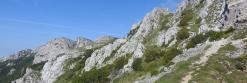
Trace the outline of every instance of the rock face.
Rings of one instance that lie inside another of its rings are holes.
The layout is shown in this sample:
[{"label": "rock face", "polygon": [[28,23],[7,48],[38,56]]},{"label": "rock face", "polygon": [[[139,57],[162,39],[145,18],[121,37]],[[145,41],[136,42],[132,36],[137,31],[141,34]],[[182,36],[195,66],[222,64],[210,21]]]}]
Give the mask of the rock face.
[{"label": "rock face", "polygon": [[48,42],[49,43],[34,50],[37,52],[37,57],[36,55],[33,63],[35,63],[33,64],[39,63],[43,61],[46,61],[50,59],[52,60],[53,59],[59,57],[59,55],[63,55],[63,54],[68,52],[69,50],[73,49],[74,45],[75,47],[75,42],[66,38],[59,38],[52,40]]},{"label": "rock face", "polygon": [[85,48],[90,48],[90,47],[93,43],[93,41],[82,37],[78,37],[76,41],[76,48],[87,47]]},{"label": "rock face", "polygon": [[207,82],[226,83],[230,82],[239,83],[246,82],[247,60],[247,46],[247,37],[246,39],[247,31],[247,0],[184,0],[178,7],[176,13],[169,12],[168,9],[162,8],[156,8],[145,16],[143,20],[133,26],[128,34],[126,38],[117,38],[109,36],[103,36],[93,41],[79,36],[75,41],[65,38],[58,38],[50,41],[46,44],[35,49],[21,51],[16,54],[6,57],[0,59],[0,83],[68,83],[153,83],[186,83],[191,82],[200,83]]}]

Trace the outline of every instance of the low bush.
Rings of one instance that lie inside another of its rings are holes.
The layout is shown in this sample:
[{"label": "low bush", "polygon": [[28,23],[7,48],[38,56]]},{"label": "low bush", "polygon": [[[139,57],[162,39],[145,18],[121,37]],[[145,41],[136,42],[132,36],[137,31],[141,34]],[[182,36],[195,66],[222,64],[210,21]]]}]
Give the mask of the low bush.
[{"label": "low bush", "polygon": [[31,65],[30,68],[37,71],[41,71],[42,70],[44,65],[45,65],[46,61],[42,62],[41,62],[37,64]]},{"label": "low bush", "polygon": [[179,25],[180,26],[188,26],[188,22],[192,20],[194,16],[193,11],[192,9],[185,9],[182,13],[180,18],[181,18]]},{"label": "low bush", "polygon": [[108,66],[106,66],[102,68],[98,69],[94,69],[96,68],[89,70],[91,71],[85,72],[83,73],[80,80],[75,80],[71,83],[107,83],[111,80],[107,77],[110,75],[112,68],[111,64],[110,66],[109,64]]},{"label": "low bush", "polygon": [[247,30],[243,30],[239,31],[233,35],[233,38],[234,40],[246,38],[247,32]]},{"label": "low bush", "polygon": [[218,32],[210,31],[209,34],[210,36],[209,41],[215,41],[219,40],[225,36],[224,32]]},{"label": "low bush", "polygon": [[142,61],[143,63],[142,58],[138,58],[136,59],[135,59],[132,65],[133,70],[136,71],[142,71],[143,70]]},{"label": "low bush", "polygon": [[238,62],[235,64],[235,68],[242,71],[246,70],[246,64]]},{"label": "low bush", "polygon": [[227,29],[229,30],[217,32],[213,31],[210,31],[206,34],[209,35],[210,39],[209,37],[209,41],[216,41],[222,39],[220,38],[225,38],[229,36],[229,34],[233,32],[234,31],[236,30],[232,28]]},{"label": "low bush", "polygon": [[170,18],[174,15],[172,14],[167,14],[169,15],[165,15],[161,16],[160,23],[160,31],[162,30],[166,30],[170,27],[167,25],[170,21],[169,22]]},{"label": "low bush", "polygon": [[195,20],[195,24],[200,24],[202,20],[202,18],[200,16],[199,18]]},{"label": "low bush", "polygon": [[195,36],[191,38],[191,39],[187,45],[186,47],[187,49],[195,47],[197,44],[204,42],[208,39],[208,36],[207,35],[199,34]]},{"label": "low bush", "polygon": [[145,62],[147,62],[148,63],[157,59],[158,59],[163,56],[163,55],[160,48],[156,46],[147,46],[147,48],[144,53],[145,59],[144,58]]},{"label": "low bush", "polygon": [[246,67],[247,63],[247,56],[245,55],[243,55],[239,57],[235,59],[234,58],[235,64],[236,69],[243,71],[247,69],[247,65]]},{"label": "low bush", "polygon": [[164,65],[165,65],[169,64],[172,59],[178,55],[182,53],[182,51],[176,48],[169,48],[165,50],[165,54],[162,59]]},{"label": "low bush", "polygon": [[177,39],[179,41],[181,41],[188,38],[190,36],[189,31],[187,28],[183,27],[182,29],[178,31],[177,36],[176,40]]},{"label": "low bush", "polygon": [[125,57],[121,57],[116,60],[115,59],[114,65],[115,63],[114,68],[116,70],[118,70],[123,68],[126,63],[127,65],[128,61],[129,58],[124,56]]}]

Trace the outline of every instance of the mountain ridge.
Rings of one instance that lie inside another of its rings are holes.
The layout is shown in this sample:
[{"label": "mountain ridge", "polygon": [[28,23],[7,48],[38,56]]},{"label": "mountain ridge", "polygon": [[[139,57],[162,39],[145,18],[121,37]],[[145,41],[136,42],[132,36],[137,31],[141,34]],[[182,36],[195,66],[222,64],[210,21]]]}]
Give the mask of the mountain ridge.
[{"label": "mountain ridge", "polygon": [[[225,83],[231,82],[236,83],[247,82],[246,78],[247,72],[247,50],[246,52],[247,40],[246,36],[247,18],[247,1],[243,0],[184,0],[178,7],[177,11],[173,13],[164,8],[156,8],[145,16],[143,20],[133,26],[126,38],[118,38],[107,36],[100,38],[95,41],[89,40],[85,38],[77,38],[77,41],[72,41],[66,38],[55,39],[40,47],[34,50],[28,50],[17,53],[13,59],[9,58],[0,60],[0,78],[0,82],[23,83],[165,83],[205,83],[209,82],[216,83]],[[21,67],[17,66],[19,65],[24,65]]]}]

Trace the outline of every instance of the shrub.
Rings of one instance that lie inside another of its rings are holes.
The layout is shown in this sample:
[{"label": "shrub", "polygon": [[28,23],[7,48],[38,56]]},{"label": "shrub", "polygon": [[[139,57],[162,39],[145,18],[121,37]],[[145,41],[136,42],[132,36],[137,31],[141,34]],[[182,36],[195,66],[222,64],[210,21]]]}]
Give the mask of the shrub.
[{"label": "shrub", "polygon": [[87,58],[90,57],[94,50],[92,49],[89,49],[85,50],[85,51],[83,55],[84,56]]},{"label": "shrub", "polygon": [[199,9],[203,7],[204,7],[205,3],[204,5],[205,0],[200,0],[199,4],[196,5],[195,8],[199,8]]},{"label": "shrub", "polygon": [[218,32],[210,31],[209,34],[210,36],[209,41],[220,40],[222,37],[223,39],[224,33],[222,32]]},{"label": "shrub", "polygon": [[227,29],[229,30],[217,32],[213,31],[210,31],[206,34],[210,36],[209,41],[213,41],[216,40],[216,41],[222,39],[220,38],[224,38],[228,37],[229,33],[232,33],[235,29],[234,30],[231,26],[231,28]]},{"label": "shrub", "polygon": [[160,31],[163,30],[165,30],[169,28],[169,26],[167,26],[167,23],[171,22],[169,21],[171,17],[172,15],[173,17],[173,14],[169,14],[167,15],[163,16],[165,15],[161,16],[160,23]]},{"label": "shrub", "polygon": [[182,53],[183,52],[176,48],[168,48],[165,52],[165,54],[163,58],[162,57],[163,61],[164,66],[165,65],[169,64],[169,63],[173,58]]},{"label": "shrub", "polygon": [[177,40],[180,41],[186,39],[190,36],[189,31],[187,28],[183,27],[182,29],[178,31],[177,36]]},{"label": "shrub", "polygon": [[192,9],[185,9],[182,13],[180,18],[181,18],[179,25],[180,26],[188,26],[188,22],[192,20],[193,18],[193,14],[194,16],[193,11]]},{"label": "shrub", "polygon": [[206,36],[208,35],[199,34],[197,35],[196,36],[191,38],[191,39],[187,45],[186,48],[189,49],[187,48],[192,48],[196,46],[198,44],[206,41],[208,37]]},{"label": "shrub", "polygon": [[227,44],[227,45],[221,48],[220,51],[226,52],[230,52],[238,50],[237,49],[237,48],[231,44]]},{"label": "shrub", "polygon": [[202,20],[202,18],[200,16],[199,18],[195,20],[195,24],[200,24]]},{"label": "shrub", "polygon": [[125,64],[129,63],[128,62],[128,58],[126,57],[122,57],[118,58],[115,62],[115,70],[118,70],[123,68]]},{"label": "shrub", "polygon": [[147,62],[148,63],[155,60],[161,58],[159,57],[163,56],[161,50],[161,49],[156,46],[148,46],[144,53],[145,59],[144,58],[145,62]]},{"label": "shrub", "polygon": [[233,35],[233,39],[238,40],[236,39],[241,39],[246,38],[247,32],[247,30],[242,30],[238,32]]},{"label": "shrub", "polygon": [[247,69],[246,64],[247,66],[247,56],[245,55],[243,55],[239,57],[235,59],[234,58],[235,64],[235,68],[239,70],[243,71]]},{"label": "shrub", "polygon": [[37,64],[35,64],[29,67],[32,69],[37,71],[41,71],[42,70],[44,65],[45,65],[46,61],[42,62],[41,62]]},{"label": "shrub", "polygon": [[90,70],[91,71],[85,72],[83,73],[80,80],[73,81],[72,83],[81,83],[79,82],[84,83],[107,83],[111,80],[107,77],[109,76],[112,69],[112,67],[113,66],[109,65],[102,68],[98,69],[95,68]]},{"label": "shrub", "polygon": [[153,76],[159,74],[159,71],[157,70],[152,70],[151,72],[151,76]]},{"label": "shrub", "polygon": [[142,63],[142,59],[140,58],[136,58],[138,59],[135,59],[132,65],[133,70],[136,71],[142,71],[143,69]]},{"label": "shrub", "polygon": [[238,62],[235,64],[235,68],[242,71],[246,70],[246,64]]}]

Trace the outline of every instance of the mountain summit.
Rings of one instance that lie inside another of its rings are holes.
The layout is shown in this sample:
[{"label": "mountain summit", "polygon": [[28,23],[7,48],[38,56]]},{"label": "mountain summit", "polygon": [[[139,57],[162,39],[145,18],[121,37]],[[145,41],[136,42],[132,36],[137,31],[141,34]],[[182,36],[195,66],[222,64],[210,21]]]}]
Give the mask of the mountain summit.
[{"label": "mountain summit", "polygon": [[156,8],[145,16],[139,23],[133,25],[132,29],[128,34],[126,38],[117,38],[109,36],[104,36],[99,38],[95,41],[90,40],[79,36],[76,41],[65,38],[58,38],[50,41],[46,44],[35,49],[30,49],[21,51],[13,55],[6,57],[0,59],[0,83],[210,83],[247,83],[247,7],[247,0],[184,0],[178,7],[175,13],[169,12],[168,9],[162,8]]}]

